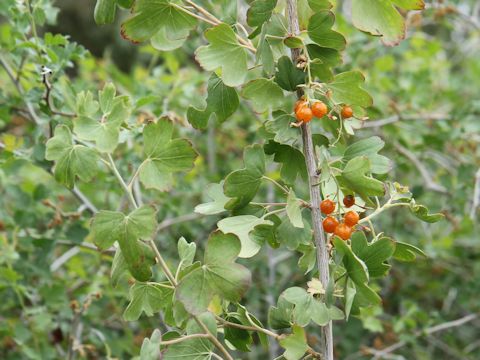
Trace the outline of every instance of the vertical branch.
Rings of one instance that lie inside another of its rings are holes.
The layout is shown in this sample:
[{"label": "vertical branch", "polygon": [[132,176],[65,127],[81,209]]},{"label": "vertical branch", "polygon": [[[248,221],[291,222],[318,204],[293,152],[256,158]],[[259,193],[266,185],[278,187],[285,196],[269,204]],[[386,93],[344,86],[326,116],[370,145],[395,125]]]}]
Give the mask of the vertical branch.
[{"label": "vertical branch", "polygon": [[[329,281],[329,257],[326,240],[322,225],[322,217],[320,209],[321,196],[319,183],[319,177],[317,173],[317,162],[312,137],[310,125],[308,123],[301,126],[303,148],[308,176],[311,202],[312,207],[311,209],[314,238],[316,246],[317,264],[320,280],[325,289]],[[323,345],[321,351],[324,360],[333,360],[333,346],[332,323],[331,320],[326,326],[322,327],[322,332],[321,336]],[[299,25],[297,11],[296,0],[287,0],[287,16],[289,24],[289,29],[292,35],[296,35],[299,31]],[[300,49],[292,49],[291,54],[294,65],[295,65],[300,54]],[[299,97],[303,94],[298,92]]]},{"label": "vertical branch", "polygon": [[470,217],[472,221],[474,221],[476,216],[476,211],[480,204],[480,169],[478,169],[475,176],[475,183],[474,188],[473,201],[470,213]]}]

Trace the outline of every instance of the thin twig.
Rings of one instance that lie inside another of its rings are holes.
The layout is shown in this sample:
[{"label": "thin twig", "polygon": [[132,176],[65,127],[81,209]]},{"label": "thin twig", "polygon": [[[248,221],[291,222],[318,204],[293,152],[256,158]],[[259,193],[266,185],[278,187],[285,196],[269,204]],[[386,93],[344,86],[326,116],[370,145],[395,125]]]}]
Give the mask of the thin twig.
[{"label": "thin twig", "polygon": [[428,189],[434,191],[444,194],[448,194],[448,190],[443,186],[435,182],[430,174],[428,170],[425,166],[418,158],[414,153],[409,150],[398,143],[394,143],[394,146],[397,150],[411,161],[419,171]]},{"label": "thin twig", "polygon": [[5,70],[8,76],[16,88],[18,92],[25,104],[28,112],[32,121],[37,125],[39,125],[41,121],[35,112],[35,111],[32,104],[28,101],[24,91],[23,88],[20,83],[16,78],[13,72],[8,64],[1,54],[0,57],[0,64]]},{"label": "thin twig", "polygon": [[[479,314],[470,314],[466,316],[452,321],[451,321],[427,328],[427,329],[415,332],[413,336],[415,338],[427,335],[427,336],[438,332],[461,326],[478,318]],[[381,357],[386,355],[406,345],[408,341],[400,341],[383,349],[379,351],[374,349],[368,349],[374,355],[374,359],[381,359]]]},{"label": "thin twig", "polygon": [[[310,125],[308,123],[301,126],[303,146],[303,151],[305,158],[309,182],[312,221],[313,225],[313,232],[316,246],[317,264],[320,280],[325,289],[329,282],[329,257],[327,245],[322,225],[322,216],[320,210],[321,195],[319,186],[315,185],[319,183],[319,176],[317,172],[317,163]],[[330,320],[325,326],[321,328],[321,334],[322,346],[321,353],[324,360],[333,360],[333,346],[332,323]],[[293,35],[299,34],[299,24],[297,10],[297,5],[295,0],[287,0],[287,15],[290,33]],[[291,49],[291,57],[295,65],[300,55],[300,49]],[[299,90],[297,94],[299,98],[304,94]]]},{"label": "thin twig", "polygon": [[363,121],[361,128],[372,128],[384,126],[390,124],[401,121],[408,120],[448,120],[448,114],[440,113],[433,113],[429,114],[409,114],[401,116],[397,114],[386,118],[373,121]]}]

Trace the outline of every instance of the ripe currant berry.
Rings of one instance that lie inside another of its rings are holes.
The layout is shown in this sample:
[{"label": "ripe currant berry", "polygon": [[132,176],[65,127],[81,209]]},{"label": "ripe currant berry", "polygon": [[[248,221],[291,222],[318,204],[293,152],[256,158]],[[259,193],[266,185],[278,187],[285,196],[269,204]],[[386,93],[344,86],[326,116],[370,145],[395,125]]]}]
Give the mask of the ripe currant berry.
[{"label": "ripe currant berry", "polygon": [[325,218],[322,223],[324,231],[328,233],[334,233],[335,230],[339,223],[334,217],[330,216],[329,216]]},{"label": "ripe currant berry", "polygon": [[307,106],[300,106],[296,112],[296,117],[298,121],[302,121],[305,123],[309,122],[313,117],[313,114],[311,109]]},{"label": "ripe currant berry", "polygon": [[342,118],[347,119],[347,118],[351,118],[353,115],[353,109],[349,106],[345,105],[345,107],[344,105],[341,111],[341,114]]},{"label": "ripe currant berry", "polygon": [[335,204],[332,200],[326,199],[321,202],[320,207],[321,212],[327,215],[332,213],[335,209]]},{"label": "ripe currant berry", "polygon": [[352,195],[348,195],[343,198],[343,204],[348,208],[354,205],[355,203],[355,197]]},{"label": "ripe currant berry", "polygon": [[357,212],[353,211],[348,211],[344,216],[344,223],[349,226],[352,227],[356,225],[358,223],[359,219],[359,215]]},{"label": "ripe currant berry", "polygon": [[314,116],[318,118],[322,118],[324,116],[328,113],[328,109],[326,105],[326,104],[321,101],[317,101],[312,104],[311,108]]},{"label": "ripe currant berry", "polygon": [[294,108],[294,110],[295,114],[298,110],[300,108],[304,106],[306,106],[309,104],[303,99],[299,99],[301,100],[296,101]]},{"label": "ripe currant berry", "polygon": [[352,228],[347,225],[344,223],[340,223],[335,229],[334,234],[344,240],[348,240],[351,236],[352,232]]}]

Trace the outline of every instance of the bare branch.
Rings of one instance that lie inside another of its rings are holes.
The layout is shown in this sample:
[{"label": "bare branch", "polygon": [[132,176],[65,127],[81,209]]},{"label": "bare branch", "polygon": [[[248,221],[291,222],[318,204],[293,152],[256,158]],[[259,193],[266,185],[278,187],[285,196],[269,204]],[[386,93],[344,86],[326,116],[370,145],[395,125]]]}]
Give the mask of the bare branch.
[{"label": "bare branch", "polygon": [[419,171],[428,189],[434,191],[444,194],[448,194],[448,190],[443,186],[435,182],[432,177],[428,170],[423,163],[419,160],[417,156],[409,150],[398,143],[394,143],[395,148],[402,154],[410,160],[416,167]]},{"label": "bare branch", "polygon": [[389,117],[383,119],[372,121],[364,121],[361,128],[375,128],[383,126],[397,122],[407,120],[407,121],[418,120],[448,120],[448,114],[440,113],[432,113],[430,114],[410,114],[399,116],[401,115],[393,115]]}]

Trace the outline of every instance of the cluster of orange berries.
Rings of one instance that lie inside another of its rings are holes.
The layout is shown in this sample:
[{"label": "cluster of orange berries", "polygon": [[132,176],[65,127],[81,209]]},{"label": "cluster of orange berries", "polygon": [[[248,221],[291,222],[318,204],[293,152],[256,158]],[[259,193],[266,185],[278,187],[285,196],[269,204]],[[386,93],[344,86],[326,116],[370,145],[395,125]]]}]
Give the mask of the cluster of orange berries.
[{"label": "cluster of orange berries", "polygon": [[[313,117],[321,118],[328,113],[328,108],[326,104],[319,100],[315,100],[310,106],[309,102],[303,99],[299,99],[295,104],[294,110],[297,121],[300,122],[306,123],[312,120]],[[353,117],[353,111],[350,106],[344,105],[341,110],[341,116],[345,119]]]},{"label": "cluster of orange berries", "polygon": [[[359,221],[359,214],[355,211],[349,211],[344,214],[343,221],[339,222],[335,217],[329,215],[335,211],[336,204],[332,200],[326,199],[321,202],[320,207],[321,212],[328,216],[323,220],[323,227],[324,231],[328,233],[332,233],[344,240],[348,240],[351,236],[353,231],[353,227],[357,225]],[[348,195],[343,198],[343,203],[345,207],[349,208],[355,204],[355,199],[353,195]]]}]

